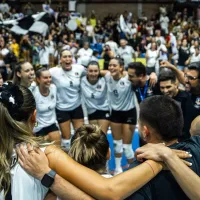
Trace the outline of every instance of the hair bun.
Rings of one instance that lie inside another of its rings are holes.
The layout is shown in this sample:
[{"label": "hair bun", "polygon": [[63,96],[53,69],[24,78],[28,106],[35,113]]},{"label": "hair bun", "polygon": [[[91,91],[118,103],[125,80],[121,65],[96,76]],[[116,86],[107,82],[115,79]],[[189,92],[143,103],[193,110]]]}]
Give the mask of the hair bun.
[{"label": "hair bun", "polygon": [[85,129],[85,133],[87,133],[83,135],[83,139],[85,140],[86,144],[89,143],[87,144],[91,144],[97,142],[98,142],[99,138],[100,138],[100,134],[98,134],[102,131],[101,130],[98,126],[94,125],[85,125],[84,127]]}]

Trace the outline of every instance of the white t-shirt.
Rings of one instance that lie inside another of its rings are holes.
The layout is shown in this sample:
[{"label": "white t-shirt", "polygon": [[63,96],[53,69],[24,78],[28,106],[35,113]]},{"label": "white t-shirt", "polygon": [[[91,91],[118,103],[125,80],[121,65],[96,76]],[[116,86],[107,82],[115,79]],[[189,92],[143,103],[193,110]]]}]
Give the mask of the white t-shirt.
[{"label": "white t-shirt", "polygon": [[127,46],[124,47],[126,48],[119,47],[118,51],[118,55],[124,59],[124,66],[127,67],[130,62],[132,62],[133,55],[135,51],[134,50],[132,47],[127,45]]},{"label": "white t-shirt", "polygon": [[164,60],[162,61],[167,60],[168,60],[167,53],[167,49],[165,45],[163,44],[161,44],[158,48],[158,50],[160,50],[159,60]]},{"label": "white t-shirt", "polygon": [[93,54],[93,50],[89,48],[87,49],[82,48],[78,51],[77,56],[79,56],[78,61],[77,59],[77,63],[82,65],[87,66],[90,61]]},{"label": "white t-shirt", "polygon": [[[11,188],[12,200],[43,200],[45,197],[49,189],[42,185],[40,180],[37,179],[28,174],[19,164],[18,162],[17,162],[10,172],[11,176]],[[14,159],[17,159],[16,153],[14,151],[12,157],[14,161]],[[44,151],[45,149],[43,148],[42,150]]]},{"label": "white t-shirt", "polygon": [[86,26],[86,30],[87,32],[89,37],[92,37],[94,32],[94,27],[92,25],[88,25]]},{"label": "white t-shirt", "polygon": [[8,13],[10,9],[10,8],[7,3],[0,3],[0,10],[4,15],[4,13]]},{"label": "white t-shirt", "polygon": [[154,27],[152,26],[147,26],[146,29],[150,35],[153,35]]},{"label": "white t-shirt", "polygon": [[56,93],[57,89],[56,88],[52,83],[49,89],[50,90],[48,96],[44,96],[40,93],[38,85],[35,89],[33,93],[36,103],[36,108],[37,112],[36,116],[37,126],[34,127],[34,132],[37,132],[41,130],[42,128],[47,127],[55,123],[56,123],[56,115],[55,111],[56,105]]},{"label": "white t-shirt", "polygon": [[3,48],[0,52],[1,55],[2,53],[2,56],[6,56],[9,52],[10,51],[6,48]]},{"label": "white t-shirt", "polygon": [[39,55],[40,64],[43,65],[49,65],[49,48],[45,46],[44,48],[40,50]]},{"label": "white t-shirt", "polygon": [[162,29],[168,29],[169,18],[166,16],[161,16],[160,19],[160,24]]},{"label": "white t-shirt", "polygon": [[118,52],[118,46],[116,42],[112,41],[107,41],[104,46],[107,45],[109,46],[111,50],[114,54],[116,56]]},{"label": "white t-shirt", "polygon": [[165,46],[166,42],[163,36],[158,36],[160,37],[156,36],[155,40],[156,38],[156,42],[160,40],[162,45],[163,43]]},{"label": "white t-shirt", "polygon": [[105,77],[107,83],[108,91],[108,96],[111,108],[114,110],[119,111],[126,111],[130,110],[135,107],[134,96],[134,92],[132,89],[132,85],[130,81],[128,79],[128,75],[125,76],[118,80],[114,80],[112,76],[111,77],[110,72],[108,72]]},{"label": "white t-shirt", "polygon": [[150,48],[147,52],[149,57],[148,56],[147,63],[147,67],[155,67],[157,61],[158,55],[158,51],[156,50],[152,51]]},{"label": "white t-shirt", "polygon": [[195,54],[195,50],[194,46],[191,46],[190,49],[190,54],[192,54],[190,55]]},{"label": "white t-shirt", "polygon": [[105,79],[103,77],[98,80],[96,84],[93,85],[89,83],[86,76],[84,76],[81,80],[81,90],[83,101],[85,104],[89,115],[90,114],[94,113],[97,110],[102,110],[106,111],[110,110],[107,98],[107,87]]},{"label": "white t-shirt", "polygon": [[68,111],[73,110],[79,106],[80,106],[81,102],[80,85],[80,80],[82,76],[86,73],[85,68],[81,65],[76,64],[72,64],[72,69],[69,71],[64,71],[61,66],[58,66],[50,69],[51,77],[52,75],[52,80],[55,85],[57,88],[57,101],[56,108],[59,110],[64,111]]},{"label": "white t-shirt", "polygon": [[191,58],[190,63],[199,62],[200,62],[200,54],[197,55],[197,57],[195,53],[193,54],[192,54]]}]

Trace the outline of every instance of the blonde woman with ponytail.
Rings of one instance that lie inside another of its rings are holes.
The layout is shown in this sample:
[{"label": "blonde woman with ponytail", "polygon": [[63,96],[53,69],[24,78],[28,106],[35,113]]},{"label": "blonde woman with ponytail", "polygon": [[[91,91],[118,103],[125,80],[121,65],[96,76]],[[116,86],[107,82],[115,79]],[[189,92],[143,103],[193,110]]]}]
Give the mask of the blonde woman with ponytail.
[{"label": "blonde woman with ponytail", "polygon": [[110,158],[110,152],[109,143],[105,134],[100,128],[99,126],[95,125],[84,125],[77,130],[72,138],[71,143],[71,147],[69,151],[69,155],[77,162],[95,171],[103,176],[108,178],[113,177],[108,173],[107,166],[107,162]]}]

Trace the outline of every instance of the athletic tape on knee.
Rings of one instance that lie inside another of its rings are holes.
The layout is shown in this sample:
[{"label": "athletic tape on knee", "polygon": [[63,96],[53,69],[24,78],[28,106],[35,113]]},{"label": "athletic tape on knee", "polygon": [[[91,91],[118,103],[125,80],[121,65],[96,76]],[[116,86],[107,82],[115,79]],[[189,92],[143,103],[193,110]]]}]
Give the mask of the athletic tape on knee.
[{"label": "athletic tape on knee", "polygon": [[123,151],[123,144],[122,140],[113,140],[114,146],[114,152],[117,153],[122,153]]},{"label": "athletic tape on knee", "polygon": [[134,158],[134,153],[132,148],[132,144],[123,144],[123,151],[125,155],[125,156],[127,159],[131,159]]}]

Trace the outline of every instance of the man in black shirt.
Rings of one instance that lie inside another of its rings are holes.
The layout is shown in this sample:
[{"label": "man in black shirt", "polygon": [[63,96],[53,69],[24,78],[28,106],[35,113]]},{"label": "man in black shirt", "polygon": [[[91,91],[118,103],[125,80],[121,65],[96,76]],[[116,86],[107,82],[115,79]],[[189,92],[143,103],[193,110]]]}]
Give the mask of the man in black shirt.
[{"label": "man in black shirt", "polygon": [[[139,103],[145,99],[146,98],[152,96],[156,94],[159,94],[159,89],[157,85],[153,86],[150,84],[150,79],[146,72],[146,67],[140,62],[133,62],[128,64],[128,72],[129,80],[132,84],[134,91],[135,91],[138,102]],[[156,76],[155,73],[153,73],[149,76]]]},{"label": "man in black shirt", "polygon": [[184,118],[185,120],[186,101],[187,103],[188,98],[190,98],[188,92],[181,90],[178,87],[179,82],[178,84],[177,78],[175,72],[170,69],[164,68],[160,71],[160,73],[158,77],[158,83],[160,88],[160,92],[164,95],[166,95],[172,98],[178,102],[180,103],[182,110]]},{"label": "man in black shirt", "polygon": [[162,61],[160,66],[162,67],[166,67],[174,71],[175,72],[177,77],[182,84],[186,86],[185,87],[188,92],[189,97],[188,98],[185,104],[184,123],[184,134],[182,139],[186,139],[190,137],[190,133],[189,132],[192,120],[193,121],[199,114],[200,116],[200,63],[193,63],[189,65],[187,71],[184,73],[176,68],[175,66],[170,63],[166,61]]},{"label": "man in black shirt", "polygon": [[[183,124],[184,122],[182,112],[180,107],[176,101],[169,97],[164,95],[159,96],[154,96],[146,99],[140,104],[139,127],[139,131],[142,138],[148,143],[165,143],[169,147],[173,149],[177,149],[186,151],[191,153],[192,157],[186,160],[192,163],[191,169],[197,173],[200,177],[200,137],[198,136],[193,137],[183,142],[178,143],[178,138],[182,134]],[[171,173],[170,171],[162,171],[153,179],[137,192],[126,199],[131,200],[167,200],[187,200],[188,198],[182,190]],[[132,167],[135,167],[141,163],[135,161]]]}]

